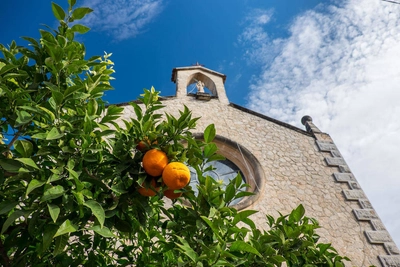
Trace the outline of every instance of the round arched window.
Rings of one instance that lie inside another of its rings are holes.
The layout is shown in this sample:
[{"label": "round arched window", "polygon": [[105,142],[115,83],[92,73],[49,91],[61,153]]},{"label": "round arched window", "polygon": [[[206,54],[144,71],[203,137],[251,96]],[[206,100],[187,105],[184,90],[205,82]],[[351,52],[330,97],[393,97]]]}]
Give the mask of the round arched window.
[{"label": "round arched window", "polygon": [[[209,175],[226,186],[226,185],[240,173],[245,183],[249,184],[251,186],[246,190],[254,193],[254,195],[235,200],[232,204],[236,209],[242,209],[254,203],[258,198],[263,186],[264,174],[261,166],[253,154],[245,148],[232,140],[217,135],[213,141],[218,146],[218,153],[225,157],[227,159],[210,162],[204,167],[213,166],[213,170],[205,172],[205,175]],[[196,172],[192,171],[191,180],[192,189],[196,190],[196,183],[198,183]],[[203,138],[203,134],[196,134],[195,137],[199,139]]]}]

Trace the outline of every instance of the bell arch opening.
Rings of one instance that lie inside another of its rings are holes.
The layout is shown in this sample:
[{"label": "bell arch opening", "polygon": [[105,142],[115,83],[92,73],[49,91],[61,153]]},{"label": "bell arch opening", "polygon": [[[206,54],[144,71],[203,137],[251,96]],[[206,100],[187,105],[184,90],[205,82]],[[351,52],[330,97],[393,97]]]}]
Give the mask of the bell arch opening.
[{"label": "bell arch opening", "polygon": [[203,74],[203,73],[198,72],[193,74],[188,77],[186,86],[187,90],[187,94],[192,93],[198,93],[196,92],[203,93],[207,93],[211,95],[211,96],[215,96],[219,95],[217,93],[216,86],[213,80],[209,77]]}]

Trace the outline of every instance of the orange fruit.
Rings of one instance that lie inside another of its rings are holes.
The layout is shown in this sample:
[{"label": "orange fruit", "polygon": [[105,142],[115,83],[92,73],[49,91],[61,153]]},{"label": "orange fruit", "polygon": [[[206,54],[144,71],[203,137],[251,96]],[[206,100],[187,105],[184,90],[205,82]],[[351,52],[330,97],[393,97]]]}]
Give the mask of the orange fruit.
[{"label": "orange fruit", "polygon": [[160,189],[160,187],[156,187],[156,180],[153,178],[150,183],[150,186],[147,188],[145,188],[145,181],[139,189],[138,187],[138,191],[141,195],[146,196],[155,196],[156,194]]},{"label": "orange fruit", "polygon": [[150,149],[150,146],[153,144],[158,144],[157,140],[156,140],[152,142],[151,142],[146,136],[143,140],[139,141],[136,147],[136,149],[142,152],[143,153]]},{"label": "orange fruit", "polygon": [[162,151],[156,149],[151,149],[145,154],[142,161],[144,170],[148,175],[156,177],[161,175],[164,169],[168,164],[168,158],[166,154]]},{"label": "orange fruit", "polygon": [[180,162],[170,162],[165,168],[162,174],[163,181],[167,187],[171,190],[174,190],[181,189],[187,185],[189,183],[190,179],[190,171],[188,167],[184,164]]},{"label": "orange fruit", "polygon": [[182,196],[182,195],[181,191],[180,193],[174,193],[174,190],[171,190],[169,189],[164,191],[164,196],[172,200],[177,198],[181,196]]},{"label": "orange fruit", "polygon": [[148,146],[145,141],[141,141],[137,144],[136,149],[142,152],[145,152],[148,148]]}]

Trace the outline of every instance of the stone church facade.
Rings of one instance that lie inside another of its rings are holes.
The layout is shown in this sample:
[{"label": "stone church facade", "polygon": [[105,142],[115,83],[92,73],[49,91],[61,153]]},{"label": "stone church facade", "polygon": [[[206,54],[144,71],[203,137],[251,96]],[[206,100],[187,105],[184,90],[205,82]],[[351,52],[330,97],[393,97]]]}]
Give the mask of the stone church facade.
[{"label": "stone church facade", "polygon": [[[166,106],[162,111],[177,116],[185,104],[193,113],[193,117],[200,117],[195,133],[201,133],[209,124],[214,123],[217,131],[216,141],[221,153],[237,166],[244,175],[246,182],[250,184],[255,195],[241,201],[236,205],[238,209],[251,209],[260,211],[252,219],[262,228],[267,229],[265,214],[278,215],[278,211],[285,215],[302,203],[306,210],[306,216],[316,218],[322,227],[318,230],[322,242],[331,242],[341,255],[346,255],[352,259],[350,266],[385,266],[400,267],[400,257],[399,250],[382,223],[330,136],[320,131],[314,124],[310,116],[305,116],[302,120],[305,130],[257,113],[229,102],[224,88],[225,75],[198,65],[173,69],[172,80],[176,85],[176,96],[163,98],[162,102]],[[131,106],[120,104],[125,107],[123,118],[127,119],[135,114]],[[188,93],[188,85],[198,86],[194,93]]]}]

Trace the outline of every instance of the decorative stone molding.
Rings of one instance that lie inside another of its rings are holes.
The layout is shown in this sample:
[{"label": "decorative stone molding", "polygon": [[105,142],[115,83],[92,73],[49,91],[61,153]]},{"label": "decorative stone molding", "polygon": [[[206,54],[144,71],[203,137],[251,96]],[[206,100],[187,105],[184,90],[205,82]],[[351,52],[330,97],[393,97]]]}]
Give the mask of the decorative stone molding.
[{"label": "decorative stone molding", "polygon": [[[334,172],[333,175],[335,181],[339,183],[346,183],[349,185],[349,189],[343,189],[343,195],[347,201],[358,201],[361,208],[359,209],[353,209],[353,213],[358,221],[369,221],[371,224],[374,230],[364,231],[366,238],[371,245],[383,245],[388,255],[379,255],[378,257],[383,267],[400,267],[400,251],[394,242],[381,221],[352,173],[346,163],[333,141],[326,138],[327,134],[322,133],[312,122],[311,116],[304,116],[302,122],[306,127],[307,131],[313,134],[316,138],[316,144],[321,152],[328,152],[332,155],[329,157],[325,157],[326,164],[331,167],[338,168],[340,172]],[[320,138],[320,135],[324,135],[324,138]],[[312,130],[317,129],[315,132]]]},{"label": "decorative stone molding", "polygon": [[339,182],[348,182],[355,181],[355,180],[354,176],[350,173],[334,173],[333,175],[336,181]]},{"label": "decorative stone molding", "polygon": [[330,158],[325,158],[325,160],[328,165],[328,166],[335,167],[339,166],[340,165],[345,165],[346,163],[343,158],[335,157],[336,158],[328,157]]},{"label": "decorative stone molding", "polygon": [[384,243],[384,246],[386,250],[389,253],[387,254],[394,255],[398,255],[400,254],[400,250],[399,250],[394,242],[388,242]]},{"label": "decorative stone molding", "polygon": [[354,209],[353,212],[358,220],[362,221],[369,220],[367,221],[374,219],[379,219],[379,218],[373,209]]},{"label": "decorative stone molding", "polygon": [[377,244],[383,244],[387,242],[393,243],[392,239],[387,231],[365,231],[365,233],[370,243]]},{"label": "decorative stone molding", "polygon": [[386,255],[384,256],[378,256],[378,257],[381,262],[383,267],[400,267],[400,257],[398,256],[390,255]]}]

